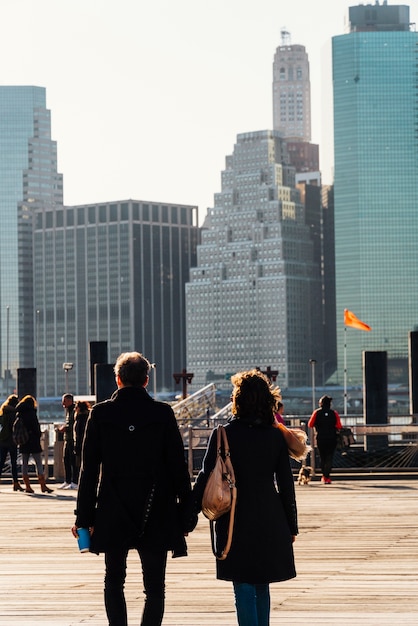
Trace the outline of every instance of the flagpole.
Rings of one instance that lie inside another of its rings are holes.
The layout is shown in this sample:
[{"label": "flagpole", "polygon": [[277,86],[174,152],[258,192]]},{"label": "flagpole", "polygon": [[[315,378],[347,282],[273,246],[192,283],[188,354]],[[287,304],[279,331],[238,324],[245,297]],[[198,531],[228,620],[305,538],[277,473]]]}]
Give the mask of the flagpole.
[{"label": "flagpole", "polygon": [[344,329],[344,416],[347,416],[347,327],[345,324]]}]

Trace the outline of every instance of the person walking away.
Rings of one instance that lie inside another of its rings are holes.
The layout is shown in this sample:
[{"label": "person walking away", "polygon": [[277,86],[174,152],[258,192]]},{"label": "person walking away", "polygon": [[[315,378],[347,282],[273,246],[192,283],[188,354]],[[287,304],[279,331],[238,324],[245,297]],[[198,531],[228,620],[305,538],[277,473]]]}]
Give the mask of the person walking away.
[{"label": "person walking away", "polygon": [[319,400],[319,408],[313,412],[308,422],[308,428],[315,428],[317,444],[320,456],[322,474],[321,482],[328,484],[332,483],[330,476],[332,470],[334,453],[337,445],[337,432],[342,426],[339,414],[331,408],[332,398],[324,394]]},{"label": "person walking away", "polygon": [[37,470],[37,476],[43,493],[52,493],[53,490],[47,487],[42,463],[41,454],[42,450],[40,440],[42,435],[36,409],[37,405],[34,396],[27,395],[16,405],[16,418],[20,418],[29,434],[29,438],[27,442],[19,446],[22,457],[22,475],[25,486],[25,493],[35,493],[31,486],[28,471],[29,458],[32,454]]},{"label": "person walking away", "polygon": [[83,440],[88,417],[91,409],[90,403],[86,401],[77,401],[75,405],[73,435],[74,445],[74,452],[76,460],[77,471],[79,471],[81,466],[81,457]]},{"label": "person walking away", "polygon": [[141,560],[145,598],[141,626],[160,626],[163,618],[165,597],[165,579],[167,552],[171,550],[173,556],[187,556],[184,535],[192,530],[197,522],[197,517],[186,518],[184,504],[190,495],[191,487],[182,440],[172,408],[166,403],[156,401],[145,391],[149,378],[150,362],[139,352],[129,352],[119,355],[114,368],[118,388],[111,399],[94,405],[87,422],[82,451],[82,462],[77,500],[76,519],[71,533],[76,537],[78,528],[90,528],[90,551],[97,554],[104,553],[105,566],[104,599],[109,626],[127,626],[127,610],[124,593],[128,551],[133,548],[137,551]]},{"label": "person walking away", "polygon": [[[289,453],[281,430],[274,427],[277,402],[281,400],[279,391],[261,371],[255,369],[235,374],[231,379],[233,384],[232,403],[233,420],[225,425],[236,482],[237,496],[234,525],[231,548],[225,559],[216,561],[216,575],[218,579],[232,581],[234,593],[237,619],[239,626],[268,626],[270,615],[270,583],[288,580],[296,576],[293,546],[298,531],[294,481],[289,459]],[[216,460],[216,428],[211,435],[201,469],[195,483],[191,500],[196,510],[200,510],[204,489]],[[219,550],[225,546],[229,522],[229,513],[221,516],[215,523],[216,544]]]},{"label": "person walking away", "polygon": [[17,446],[13,439],[13,424],[16,417],[16,406],[18,403],[18,396],[10,394],[0,408],[0,424],[1,428],[0,433],[0,478],[8,453],[10,458],[13,483],[13,491],[24,491],[18,479],[17,458]]},{"label": "person walking away", "polygon": [[74,419],[75,409],[74,398],[72,394],[67,393],[62,396],[62,405],[65,410],[65,425],[59,430],[62,430],[64,434],[63,461],[64,464],[65,480],[59,487],[59,489],[76,489],[78,485],[78,470],[76,461],[76,457],[74,449]]}]

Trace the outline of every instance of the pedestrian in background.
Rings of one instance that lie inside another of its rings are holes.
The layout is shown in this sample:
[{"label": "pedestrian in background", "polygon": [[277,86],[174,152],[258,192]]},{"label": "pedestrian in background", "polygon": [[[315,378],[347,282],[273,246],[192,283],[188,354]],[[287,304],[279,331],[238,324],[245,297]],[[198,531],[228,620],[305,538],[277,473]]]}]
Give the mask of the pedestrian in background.
[{"label": "pedestrian in background", "polygon": [[9,395],[5,402],[0,406],[0,424],[1,428],[0,433],[0,478],[8,453],[10,458],[14,492],[15,491],[23,491],[18,478],[17,459],[17,446],[13,439],[13,426],[16,416],[16,406],[18,403],[18,396],[14,395]]},{"label": "pedestrian in background", "polygon": [[74,452],[76,459],[77,470],[79,471],[81,466],[81,461],[82,447],[85,430],[91,407],[90,403],[86,401],[77,401],[75,405],[74,424],[74,430],[73,434],[74,444]]},{"label": "pedestrian in background", "polygon": [[321,482],[328,484],[332,483],[330,476],[332,470],[334,453],[337,445],[337,432],[342,426],[339,414],[331,408],[332,398],[324,394],[319,400],[319,408],[314,411],[311,416],[308,423],[308,428],[315,428],[317,444],[320,456],[322,474]]},{"label": "pedestrian in background", "polygon": [[74,398],[72,394],[67,393],[62,396],[62,405],[65,410],[65,423],[60,429],[63,433],[64,444],[63,449],[63,458],[65,477],[65,481],[60,485],[59,489],[77,489],[78,483],[78,471],[74,446],[74,417],[75,409]]},{"label": "pedestrian in background", "polygon": [[42,462],[41,455],[42,449],[40,441],[42,435],[37,415],[37,403],[33,396],[27,395],[19,401],[16,407],[16,417],[21,419],[28,433],[29,437],[27,442],[19,446],[22,457],[22,475],[25,486],[25,493],[35,493],[31,486],[28,470],[29,459],[31,455],[35,462],[37,470],[37,477],[43,493],[51,493],[53,490],[47,487]]}]

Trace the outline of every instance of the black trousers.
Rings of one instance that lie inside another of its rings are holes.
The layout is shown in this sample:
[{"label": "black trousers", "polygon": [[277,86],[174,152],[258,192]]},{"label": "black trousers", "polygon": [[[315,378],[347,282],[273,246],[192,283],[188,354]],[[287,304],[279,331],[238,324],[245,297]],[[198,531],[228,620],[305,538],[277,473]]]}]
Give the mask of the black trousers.
[{"label": "black trousers", "polygon": [[[145,603],[141,622],[141,626],[160,626],[163,618],[165,599],[165,578],[167,555],[167,549],[153,549],[141,547],[137,549],[142,564],[143,582],[145,597]],[[128,549],[119,549],[105,553],[105,563],[106,567],[104,591],[104,600],[109,626],[127,626],[127,612],[124,591],[124,585],[126,577],[126,572]]]},{"label": "black trousers", "polygon": [[322,439],[322,440],[318,438],[317,443],[321,461],[321,469],[323,474],[325,478],[329,478],[332,469],[333,463],[333,458],[336,447],[336,439]]},{"label": "black trousers", "polygon": [[73,443],[68,441],[64,441],[64,445],[63,458],[65,474],[65,481],[68,483],[78,483],[78,477],[79,471],[77,466],[76,457],[74,451],[74,447]]}]

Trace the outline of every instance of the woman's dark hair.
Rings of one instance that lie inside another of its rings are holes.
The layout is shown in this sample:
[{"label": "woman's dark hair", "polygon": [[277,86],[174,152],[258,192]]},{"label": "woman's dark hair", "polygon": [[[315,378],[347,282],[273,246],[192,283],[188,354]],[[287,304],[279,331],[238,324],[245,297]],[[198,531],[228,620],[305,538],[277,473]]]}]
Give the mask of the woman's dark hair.
[{"label": "woman's dark hair", "polygon": [[255,369],[248,371],[240,372],[231,377],[231,381],[234,386],[232,397],[232,412],[236,418],[255,425],[272,425],[274,422],[274,413],[276,410],[277,404],[281,399],[280,389],[272,385],[270,381],[261,371]]},{"label": "woman's dark hair", "polygon": [[320,398],[319,403],[320,406],[325,409],[329,409],[331,405],[332,399],[332,398],[326,395],[325,395]]},{"label": "woman's dark hair", "polygon": [[36,400],[33,396],[29,395],[25,395],[20,401],[17,405],[16,408],[18,411],[22,409],[35,409],[37,406]]},{"label": "woman's dark hair", "polygon": [[89,402],[87,401],[82,401],[80,400],[76,402],[75,409],[79,411],[77,412],[84,412],[82,413],[88,412],[91,408],[91,406]]},{"label": "woman's dark hair", "polygon": [[12,394],[7,397],[7,398],[3,403],[0,408],[0,415],[4,414],[3,413],[3,408],[8,407],[15,408],[17,405],[19,400],[17,395]]}]

